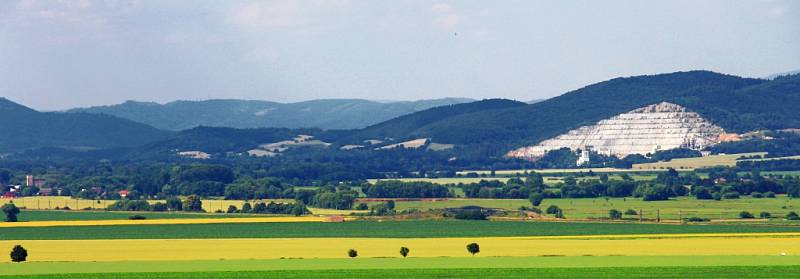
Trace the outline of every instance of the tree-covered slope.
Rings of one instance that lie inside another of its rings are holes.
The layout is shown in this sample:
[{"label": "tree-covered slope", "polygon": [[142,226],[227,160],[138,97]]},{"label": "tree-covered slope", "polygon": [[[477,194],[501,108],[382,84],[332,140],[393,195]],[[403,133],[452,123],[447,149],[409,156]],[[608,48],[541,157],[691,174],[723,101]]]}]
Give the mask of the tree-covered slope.
[{"label": "tree-covered slope", "polygon": [[468,102],[471,99],[455,98],[446,98],[431,100],[386,102],[379,102],[357,99],[328,99],[291,103],[281,103],[262,101],[232,100],[180,101],[163,104],[130,101],[117,105],[94,107],[70,110],[69,112],[83,112],[113,115],[168,130],[183,130],[201,126],[244,128],[261,128],[266,127],[289,128],[355,129],[364,127],[399,116],[438,106]]},{"label": "tree-covered slope", "polygon": [[11,153],[29,149],[45,147],[59,147],[71,149],[89,149],[137,146],[166,138],[172,133],[128,120],[106,115],[79,113],[72,114],[49,112],[39,112],[15,103],[4,98],[0,98],[0,129],[4,134],[0,139],[0,153]]},{"label": "tree-covered slope", "polygon": [[380,139],[393,138],[397,139],[408,138],[412,138],[421,134],[417,131],[422,127],[460,115],[468,114],[483,111],[489,111],[507,109],[517,107],[525,106],[525,103],[511,100],[501,99],[489,99],[468,103],[441,106],[402,116],[374,125],[353,132],[346,140],[361,139]]},{"label": "tree-covered slope", "polygon": [[510,147],[531,144],[584,125],[588,125],[609,117],[641,107],[663,101],[673,102],[698,112],[704,117],[730,131],[740,132],[764,128],[785,128],[799,126],[800,114],[790,112],[800,104],[796,87],[798,83],[796,77],[771,81],[744,78],[705,71],[693,71],[656,75],[619,78],[591,85],[535,104],[499,110],[488,110],[454,116],[420,127],[413,132],[417,136],[431,137],[435,141],[462,144],[496,144]]}]

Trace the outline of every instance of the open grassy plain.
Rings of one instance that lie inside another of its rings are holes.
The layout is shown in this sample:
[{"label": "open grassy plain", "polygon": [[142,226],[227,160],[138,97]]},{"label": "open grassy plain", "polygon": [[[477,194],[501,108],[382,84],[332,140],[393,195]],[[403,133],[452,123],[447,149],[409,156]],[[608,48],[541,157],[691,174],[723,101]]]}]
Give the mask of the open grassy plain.
[{"label": "open grassy plain", "polygon": [[651,170],[672,168],[678,170],[690,170],[698,168],[721,166],[735,166],[738,158],[757,155],[762,156],[768,154],[765,152],[756,152],[754,153],[724,154],[718,155],[711,155],[702,157],[690,158],[683,158],[673,159],[669,161],[640,164],[634,164],[631,169],[644,170]]},{"label": "open grassy plain", "polygon": [[[613,209],[624,211],[631,209],[643,214],[644,219],[654,219],[658,218],[678,220],[682,217],[700,217],[712,219],[736,219],[741,211],[748,211],[757,216],[761,212],[769,212],[775,217],[781,217],[791,211],[800,212],[800,199],[793,199],[783,195],[779,195],[775,198],[753,198],[745,196],[739,199],[716,200],[698,200],[693,197],[683,197],[675,198],[665,201],[643,201],[639,198],[585,198],[563,199],[545,199],[538,208],[544,209],[552,205],[557,206],[562,209],[566,219],[608,218],[608,210]],[[421,210],[449,208],[456,208],[466,206],[477,206],[513,210],[518,209],[522,206],[532,206],[528,200],[520,199],[450,199],[438,201],[396,201],[396,210],[405,210],[410,209]],[[639,219],[639,215],[626,215],[625,218]]]},{"label": "open grassy plain", "polygon": [[0,277],[5,278],[78,278],[82,279],[107,278],[311,278],[394,278],[400,276],[407,278],[552,278],[726,278],[792,278],[800,269],[797,256],[651,256],[599,257],[577,256],[573,257],[470,257],[448,258],[418,258],[410,257],[406,259],[387,258],[328,259],[238,260],[103,262],[57,262],[16,264],[0,263]]}]

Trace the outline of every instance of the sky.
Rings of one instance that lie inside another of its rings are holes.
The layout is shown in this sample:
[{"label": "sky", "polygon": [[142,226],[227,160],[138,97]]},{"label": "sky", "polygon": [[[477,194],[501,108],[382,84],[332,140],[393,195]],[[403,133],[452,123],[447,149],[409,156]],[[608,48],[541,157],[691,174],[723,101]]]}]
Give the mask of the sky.
[{"label": "sky", "polygon": [[617,77],[701,69],[755,78],[800,69],[800,1],[787,0],[663,1],[403,1],[333,0],[251,1],[156,0],[146,1],[97,0],[23,1],[0,0],[0,96],[40,110],[53,110],[120,103],[129,100],[161,102],[229,98],[290,102],[323,98],[356,98],[386,100],[411,100],[447,97],[506,98],[524,101],[552,97],[594,83]]}]

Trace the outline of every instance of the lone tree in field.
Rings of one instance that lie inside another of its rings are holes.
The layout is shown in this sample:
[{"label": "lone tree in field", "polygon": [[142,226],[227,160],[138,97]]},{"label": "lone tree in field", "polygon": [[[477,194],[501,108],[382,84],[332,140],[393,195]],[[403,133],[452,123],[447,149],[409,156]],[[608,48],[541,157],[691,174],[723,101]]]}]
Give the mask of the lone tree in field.
[{"label": "lone tree in field", "polygon": [[9,203],[2,206],[2,210],[6,217],[5,220],[7,222],[17,222],[18,220],[16,215],[20,213],[20,209],[17,207],[12,203]]},{"label": "lone tree in field", "polygon": [[537,207],[540,205],[544,198],[544,197],[541,193],[535,192],[530,194],[529,199],[532,205],[532,206]]},{"label": "lone tree in field", "polygon": [[613,220],[620,219],[621,219],[623,214],[618,210],[614,209],[610,209],[612,210],[609,210],[609,218]]},{"label": "lone tree in field", "polygon": [[356,258],[358,256],[358,252],[354,249],[350,249],[348,252],[348,256],[351,258]]},{"label": "lone tree in field", "polygon": [[401,247],[400,250],[400,254],[405,258],[409,254],[410,250],[409,248],[405,247]]},{"label": "lone tree in field", "polygon": [[25,249],[20,245],[15,245],[12,250],[10,254],[10,255],[12,262],[22,262],[26,261],[28,254],[26,249]]},{"label": "lone tree in field", "polygon": [[466,246],[468,252],[472,254],[473,256],[478,253],[480,252],[480,246],[476,243],[471,243]]}]

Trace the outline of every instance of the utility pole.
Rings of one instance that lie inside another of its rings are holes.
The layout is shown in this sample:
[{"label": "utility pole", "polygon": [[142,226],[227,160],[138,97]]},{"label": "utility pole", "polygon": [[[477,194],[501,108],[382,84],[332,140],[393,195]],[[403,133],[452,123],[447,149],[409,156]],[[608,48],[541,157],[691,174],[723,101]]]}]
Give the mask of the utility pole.
[{"label": "utility pole", "polygon": [[657,209],[657,223],[660,223],[661,218],[660,217],[660,209]]}]

